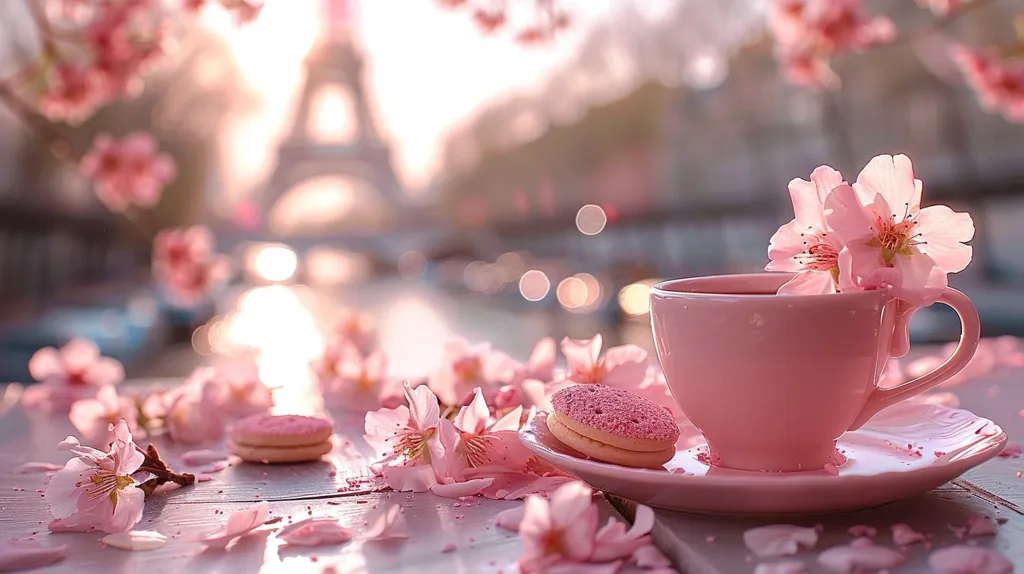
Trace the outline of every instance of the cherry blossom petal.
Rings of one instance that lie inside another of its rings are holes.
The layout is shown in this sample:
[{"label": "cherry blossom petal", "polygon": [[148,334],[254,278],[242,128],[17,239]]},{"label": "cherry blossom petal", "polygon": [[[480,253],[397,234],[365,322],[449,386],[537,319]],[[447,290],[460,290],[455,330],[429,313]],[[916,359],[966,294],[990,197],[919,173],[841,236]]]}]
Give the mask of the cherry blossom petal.
[{"label": "cherry blossom petal", "polygon": [[61,362],[60,353],[55,347],[43,347],[35,352],[30,359],[28,366],[31,376],[38,381],[43,381],[55,377],[61,376],[64,372],[64,368]]},{"label": "cherry blossom petal", "polygon": [[893,295],[913,305],[923,306],[933,304],[946,288],[948,283],[946,273],[936,265],[928,255],[922,253],[909,256],[896,256],[893,261],[893,265],[901,274],[901,280],[899,286],[894,286]]},{"label": "cherry blossom petal", "polygon": [[447,498],[458,498],[466,496],[472,496],[479,493],[485,488],[491,485],[494,480],[493,478],[481,478],[464,481],[466,482],[454,482],[446,484],[433,484],[429,489],[435,495]]},{"label": "cherry blossom petal", "polygon": [[181,461],[187,466],[202,466],[226,460],[230,457],[226,452],[220,451],[215,451],[207,449],[201,449],[199,450],[191,450],[186,452],[181,455]]},{"label": "cherry blossom petal", "polygon": [[952,574],[1007,574],[1013,571],[1013,564],[1004,556],[990,549],[973,546],[961,545],[956,545],[934,551],[929,557],[928,563],[930,568],[937,572]]},{"label": "cherry blossom petal", "polygon": [[335,545],[347,542],[353,538],[351,530],[339,524],[337,518],[321,517],[313,517],[283,527],[277,534],[278,538],[293,546],[312,547]]},{"label": "cherry blossom petal", "polygon": [[882,195],[893,210],[901,212],[907,209],[911,212],[920,210],[921,190],[916,183],[911,160],[905,155],[900,154],[895,156],[887,155],[880,155],[872,158],[860,173],[854,186],[864,203],[869,203],[876,194]]},{"label": "cherry blossom petal", "polygon": [[531,378],[540,380],[546,382],[552,380],[553,376],[553,372],[556,360],[556,346],[553,337],[544,337],[537,342],[527,362],[527,375]]},{"label": "cherry blossom petal", "polygon": [[808,295],[827,294],[835,292],[835,284],[830,273],[826,271],[803,270],[797,273],[788,281],[778,289],[777,294],[782,295]]},{"label": "cherry blossom petal", "polygon": [[97,344],[91,340],[82,338],[74,338],[61,348],[60,353],[60,357],[66,371],[71,372],[83,372],[99,359],[100,355],[100,350]]},{"label": "cherry blossom petal", "polygon": [[166,544],[167,540],[166,536],[156,531],[127,531],[107,535],[100,540],[104,545],[123,550],[130,551],[145,551],[158,549],[162,547]]},{"label": "cherry blossom petal", "polygon": [[561,349],[567,360],[570,370],[574,371],[578,369],[583,370],[588,370],[596,364],[599,358],[603,340],[601,334],[596,334],[591,340],[580,340],[564,338],[561,343]]},{"label": "cherry blossom petal", "polygon": [[908,525],[904,523],[898,523],[891,526],[893,543],[898,546],[908,546],[908,545],[926,541],[926,537],[921,533],[914,530]]},{"label": "cherry blossom petal", "polygon": [[427,492],[436,482],[434,469],[429,465],[390,465],[384,467],[382,472],[388,486],[396,491],[407,492]]},{"label": "cherry blossom petal", "polygon": [[803,270],[804,266],[795,259],[796,255],[804,252],[807,248],[805,237],[802,235],[805,231],[795,219],[779,227],[770,239],[769,243],[768,254],[770,261],[764,268],[768,271],[775,271],[782,272]]},{"label": "cherry blossom petal", "polygon": [[809,548],[816,545],[818,541],[818,533],[816,529],[784,524],[775,524],[746,530],[743,535],[744,545],[759,557],[772,557],[793,555],[797,553],[802,545]]},{"label": "cherry blossom petal", "polygon": [[218,529],[211,532],[194,536],[186,540],[193,542],[200,542],[211,548],[220,549],[226,547],[232,540],[246,535],[266,522],[269,512],[269,503],[261,502],[252,507],[240,510],[233,513],[228,517],[228,521]]},{"label": "cherry blossom petal", "polygon": [[50,547],[44,547],[33,541],[22,541],[18,542],[0,539],[0,572],[11,572],[34,569],[54,564],[61,561],[66,557],[67,547],[63,545]]},{"label": "cherry blossom petal", "polygon": [[796,560],[788,560],[786,561],[767,563],[763,563],[759,564],[755,567],[754,574],[806,574],[808,571],[806,566],[802,561]]},{"label": "cherry blossom petal", "polygon": [[657,547],[652,544],[648,544],[637,548],[632,555],[632,559],[639,567],[648,569],[655,568],[666,568],[671,566],[671,563]]},{"label": "cherry blossom petal", "polygon": [[603,380],[604,384],[627,388],[636,387],[644,381],[649,364],[647,351],[635,345],[623,345],[608,349],[603,359],[606,370]]},{"label": "cherry blossom petal", "polygon": [[417,423],[419,430],[423,431],[437,426],[440,415],[439,404],[437,397],[427,385],[420,385],[414,389],[407,382],[405,385],[407,397],[409,403],[410,419]]},{"label": "cherry blossom petal", "polygon": [[1013,458],[1020,457],[1024,452],[1024,448],[1019,444],[1012,442],[1007,442],[1002,451],[997,455],[1006,458]]},{"label": "cherry blossom petal", "polygon": [[31,474],[55,472],[65,468],[61,465],[44,462],[29,461],[16,468],[13,474]]},{"label": "cherry blossom petal", "polygon": [[650,537],[646,536],[652,529],[654,522],[654,514],[650,507],[638,504],[632,528],[627,532],[623,523],[617,519],[611,518],[607,524],[596,533],[595,546],[591,559],[595,561],[606,561],[630,556],[640,547],[651,544]]},{"label": "cherry blossom petal", "polygon": [[946,205],[934,205],[921,210],[916,217],[917,225],[915,232],[927,240],[917,247],[923,253],[929,255],[942,270],[951,273],[959,272],[966,268],[972,259],[973,253],[972,247],[963,243],[972,239],[975,233],[974,221],[969,213],[955,212]]},{"label": "cherry blossom petal", "polygon": [[874,222],[862,203],[861,198],[852,186],[844,184],[833,189],[826,198],[824,206],[824,217],[829,227],[843,237],[848,248],[866,241],[858,241],[869,236],[874,226]]},{"label": "cherry blossom petal", "polygon": [[997,529],[995,521],[994,521],[989,516],[970,516],[967,521],[967,535],[972,536],[976,536],[993,535],[997,533]]},{"label": "cherry blossom petal", "polygon": [[497,433],[503,431],[517,432],[520,426],[520,422],[522,419],[522,406],[517,406],[503,416],[487,429],[489,433]]},{"label": "cherry blossom petal", "polygon": [[495,525],[504,529],[518,532],[524,516],[525,505],[519,505],[519,506],[498,512],[495,518]]},{"label": "cherry blossom petal", "polygon": [[115,385],[123,382],[125,375],[124,368],[121,362],[109,357],[98,357],[87,370],[84,374],[84,378],[88,384],[99,386],[106,385]]},{"label": "cherry blossom petal", "polygon": [[831,570],[848,574],[853,574],[864,571],[872,572],[884,569],[893,569],[902,565],[906,560],[905,554],[893,549],[869,544],[836,546],[823,551],[818,557],[818,562]]},{"label": "cherry blossom petal", "polygon": [[368,529],[358,537],[362,540],[377,540],[400,539],[408,538],[408,531],[405,519],[401,513],[399,505],[392,505],[377,515]]},{"label": "cherry blossom petal", "polygon": [[474,391],[474,397],[468,406],[462,407],[459,411],[454,420],[454,425],[463,432],[473,434],[478,434],[482,433],[486,426],[489,416],[489,409],[481,391],[478,386]]}]

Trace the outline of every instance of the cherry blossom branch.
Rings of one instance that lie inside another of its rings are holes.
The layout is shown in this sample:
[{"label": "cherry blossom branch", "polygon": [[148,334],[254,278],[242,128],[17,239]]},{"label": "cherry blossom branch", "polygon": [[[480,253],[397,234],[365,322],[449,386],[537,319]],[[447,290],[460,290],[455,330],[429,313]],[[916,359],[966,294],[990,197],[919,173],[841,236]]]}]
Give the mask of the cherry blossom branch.
[{"label": "cherry blossom branch", "polygon": [[190,473],[175,473],[162,461],[156,446],[151,443],[145,451],[136,445],[136,449],[146,457],[143,463],[137,471],[152,473],[155,478],[148,480],[139,486],[149,497],[158,486],[168,482],[172,482],[181,486],[189,486],[195,483],[196,477]]},{"label": "cherry blossom branch", "polygon": [[24,0],[27,9],[37,29],[44,54],[52,55],[56,53],[56,47],[53,40],[53,35],[50,23],[38,1],[34,0]]}]

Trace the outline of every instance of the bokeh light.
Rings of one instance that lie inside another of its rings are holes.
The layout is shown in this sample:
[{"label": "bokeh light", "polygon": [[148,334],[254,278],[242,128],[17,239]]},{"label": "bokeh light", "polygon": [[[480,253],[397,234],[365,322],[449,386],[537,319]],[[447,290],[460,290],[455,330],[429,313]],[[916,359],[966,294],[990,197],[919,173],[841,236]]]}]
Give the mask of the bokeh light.
[{"label": "bokeh light", "polygon": [[529,301],[539,301],[543,299],[548,295],[551,286],[550,281],[545,273],[539,270],[533,269],[525,272],[521,277],[519,281],[519,286],[520,292],[524,298]]},{"label": "bokeh light", "polygon": [[707,48],[696,51],[688,57],[683,67],[683,81],[691,87],[703,90],[712,89],[722,84],[728,75],[728,61],[719,50],[712,48]]},{"label": "bokeh light", "polygon": [[568,277],[559,282],[556,292],[557,299],[562,306],[568,310],[575,310],[582,306],[586,303],[588,296],[588,290],[586,284],[580,279],[576,277]]},{"label": "bokeh light", "polygon": [[651,287],[659,281],[658,279],[646,279],[628,285],[620,290],[618,298],[620,307],[625,314],[633,316],[642,316],[648,314],[650,309],[650,293]]},{"label": "bokeh light", "polygon": [[426,272],[427,264],[426,256],[418,251],[410,250],[402,254],[397,261],[397,268],[400,275],[407,280],[417,280],[422,278]]},{"label": "bokeh light", "polygon": [[592,204],[588,204],[580,208],[576,217],[576,225],[580,232],[586,235],[596,235],[604,229],[607,223],[607,216],[604,210],[600,206]]},{"label": "bokeh light", "polygon": [[297,254],[289,247],[282,245],[269,245],[260,248],[253,259],[252,267],[256,274],[268,281],[277,282],[286,281],[294,275],[298,264]]},{"label": "bokeh light", "polygon": [[579,309],[588,311],[592,310],[599,306],[603,298],[603,289],[600,281],[594,276],[588,273],[579,273],[573,276],[583,282],[587,290],[587,297]]}]

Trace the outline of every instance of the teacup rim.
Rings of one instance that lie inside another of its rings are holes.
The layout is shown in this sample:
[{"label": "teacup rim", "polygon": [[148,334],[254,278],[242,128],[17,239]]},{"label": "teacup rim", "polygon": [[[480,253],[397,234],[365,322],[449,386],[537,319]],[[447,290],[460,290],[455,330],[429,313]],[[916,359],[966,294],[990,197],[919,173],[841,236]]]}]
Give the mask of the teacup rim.
[{"label": "teacup rim", "polygon": [[[686,277],[664,280],[657,283],[650,288],[651,295],[667,298],[706,299],[720,299],[724,297],[746,300],[776,300],[781,296],[775,293],[739,293],[717,292],[685,291],[671,290],[671,286],[704,280],[711,280],[731,278],[748,278],[769,276],[787,276],[792,277],[797,274],[793,272],[762,272],[758,273],[747,273],[725,274]],[[818,294],[780,295],[784,297],[793,297],[805,302],[820,301],[836,301],[840,299],[873,298],[886,295],[885,291],[879,290],[865,290],[861,291]]]}]

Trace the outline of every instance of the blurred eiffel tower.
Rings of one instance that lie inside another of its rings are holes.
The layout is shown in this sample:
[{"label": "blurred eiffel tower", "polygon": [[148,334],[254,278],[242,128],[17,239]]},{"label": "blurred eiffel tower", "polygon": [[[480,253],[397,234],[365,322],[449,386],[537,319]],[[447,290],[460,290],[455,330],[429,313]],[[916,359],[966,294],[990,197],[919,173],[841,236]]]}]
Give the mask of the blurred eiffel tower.
[{"label": "blurred eiffel tower", "polygon": [[[378,132],[367,100],[362,78],[363,56],[354,40],[355,24],[349,0],[320,0],[323,31],[304,61],[306,77],[289,136],[283,140],[278,149],[276,166],[260,197],[262,220],[265,229],[271,208],[290,189],[308,179],[323,176],[343,176],[363,180],[379,193],[383,201],[391,210],[390,222],[394,225],[402,220],[406,203],[405,196],[394,172],[389,145]],[[338,86],[347,92],[350,98],[355,131],[351,141],[339,143],[318,141],[309,131],[310,120],[317,94],[331,86]]]}]

